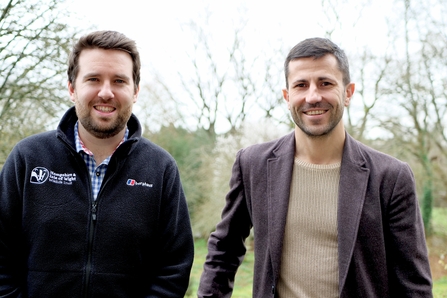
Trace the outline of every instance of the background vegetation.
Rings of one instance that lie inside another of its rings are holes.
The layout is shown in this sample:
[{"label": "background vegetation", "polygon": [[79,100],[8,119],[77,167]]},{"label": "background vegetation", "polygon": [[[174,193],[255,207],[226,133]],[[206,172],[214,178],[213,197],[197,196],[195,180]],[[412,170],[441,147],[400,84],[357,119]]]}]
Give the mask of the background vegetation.
[{"label": "background vegetation", "polygon": [[[177,160],[188,200],[199,257],[203,259],[205,240],[218,222],[228,184],[231,167],[237,150],[248,145],[279,137],[293,128],[281,95],[281,89],[284,84],[282,69],[283,60],[290,47],[280,41],[273,42],[269,48],[260,48],[254,52],[248,49],[250,33],[243,8],[239,15],[232,16],[234,22],[225,28],[226,36],[213,34],[212,29],[216,25],[213,13],[205,10],[202,17],[182,25],[189,42],[178,49],[187,59],[170,77],[164,77],[156,68],[143,74],[142,91],[135,111],[142,122],[145,136],[167,149]],[[354,40],[354,46],[338,43],[346,50],[351,62],[352,79],[356,84],[356,94],[344,117],[349,133],[364,143],[408,162],[414,171],[427,235],[433,274],[438,290],[446,293],[447,259],[447,239],[446,228],[447,208],[447,59],[447,6],[444,0],[393,0],[380,46]],[[73,38],[80,36],[80,29],[67,22],[72,16],[64,0],[0,0],[0,132],[0,169],[14,144],[25,136],[55,127],[61,114],[69,105],[66,90],[66,58]],[[337,42],[371,16],[366,14],[371,1],[320,0],[323,16],[314,25],[320,25],[322,34]],[[192,281],[197,282],[197,262]],[[250,278],[241,278],[241,283],[250,283]]]}]

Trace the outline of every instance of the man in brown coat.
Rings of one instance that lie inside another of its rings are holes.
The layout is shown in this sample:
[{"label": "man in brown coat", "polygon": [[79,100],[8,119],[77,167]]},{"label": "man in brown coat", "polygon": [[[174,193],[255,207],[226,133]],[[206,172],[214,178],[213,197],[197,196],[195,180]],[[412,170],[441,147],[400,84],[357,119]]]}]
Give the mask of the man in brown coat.
[{"label": "man in brown coat", "polygon": [[253,297],[432,297],[432,284],[423,227],[411,169],[407,164],[370,148],[353,139],[345,130],[342,119],[344,108],[349,105],[356,86],[350,80],[348,63],[345,53],[336,45],[327,39],[313,38],[302,41],[291,50],[285,62],[286,88],[282,91],[296,126],[294,132],[277,140],[249,147],[238,152],[233,168],[227,202],[222,214],[222,220],[209,238],[208,253],[198,292],[198,297],[231,297],[235,274],[246,252],[244,242],[253,227],[254,231],[255,255]]}]

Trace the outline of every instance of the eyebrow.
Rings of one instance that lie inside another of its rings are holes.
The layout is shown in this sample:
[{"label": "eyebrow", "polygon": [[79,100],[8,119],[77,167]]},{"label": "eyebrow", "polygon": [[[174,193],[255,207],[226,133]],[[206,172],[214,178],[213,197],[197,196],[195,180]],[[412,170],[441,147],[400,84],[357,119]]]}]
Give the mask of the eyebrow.
[{"label": "eyebrow", "polygon": [[131,77],[128,76],[123,74],[119,74],[115,75],[116,78],[120,78],[124,79],[128,81],[130,81]]},{"label": "eyebrow", "polygon": [[[332,81],[336,81],[336,79],[329,77],[325,76],[323,77],[318,77],[318,81],[323,81],[327,80]],[[292,84],[308,82],[310,80],[304,79],[298,79],[296,80],[290,83],[292,83]]]},{"label": "eyebrow", "polygon": [[318,81],[328,80],[332,81],[336,81],[336,79],[332,77],[329,77],[325,76],[327,77],[320,77],[319,76]]},{"label": "eyebrow", "polygon": [[[124,74],[116,74],[115,73],[114,78],[118,78],[130,81],[130,77]],[[83,78],[96,77],[101,76],[101,74],[99,73],[95,73],[91,72],[93,73],[88,73],[83,76]]]}]

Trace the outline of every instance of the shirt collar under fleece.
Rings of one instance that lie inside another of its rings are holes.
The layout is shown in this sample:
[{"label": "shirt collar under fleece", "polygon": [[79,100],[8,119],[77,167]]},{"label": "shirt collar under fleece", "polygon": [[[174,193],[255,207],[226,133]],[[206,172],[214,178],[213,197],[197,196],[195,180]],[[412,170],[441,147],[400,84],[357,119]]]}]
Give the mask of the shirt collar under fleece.
[{"label": "shirt collar under fleece", "polygon": [[[75,141],[76,147],[76,151],[81,155],[85,162],[89,172],[91,180],[92,191],[93,199],[96,200],[98,195],[110,161],[112,155],[108,156],[100,165],[96,166],[96,164],[93,153],[85,146],[79,136],[78,125],[77,121],[74,128]],[[126,129],[125,135],[121,141],[115,149],[128,139],[128,129]]]},{"label": "shirt collar under fleece", "polygon": [[[78,153],[82,151],[91,156],[93,156],[93,153],[86,147],[82,141],[79,136],[78,124],[78,120],[75,124],[74,128],[74,132],[75,140],[76,150]],[[123,143],[128,140],[129,129],[127,127],[123,138],[116,148],[115,149],[115,150]],[[110,160],[110,155],[108,159],[107,157],[107,163],[108,165],[108,160]]]}]

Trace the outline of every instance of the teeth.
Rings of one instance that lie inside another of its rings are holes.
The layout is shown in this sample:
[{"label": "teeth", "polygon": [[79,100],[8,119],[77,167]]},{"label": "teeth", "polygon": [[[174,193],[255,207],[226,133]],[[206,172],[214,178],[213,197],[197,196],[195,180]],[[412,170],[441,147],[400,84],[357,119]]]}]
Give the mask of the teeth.
[{"label": "teeth", "polygon": [[102,112],[111,112],[115,109],[112,107],[100,106],[96,106],[95,109]]},{"label": "teeth", "polygon": [[310,111],[305,114],[309,115],[320,115],[324,113],[326,111],[320,110],[316,110],[314,111]]}]

